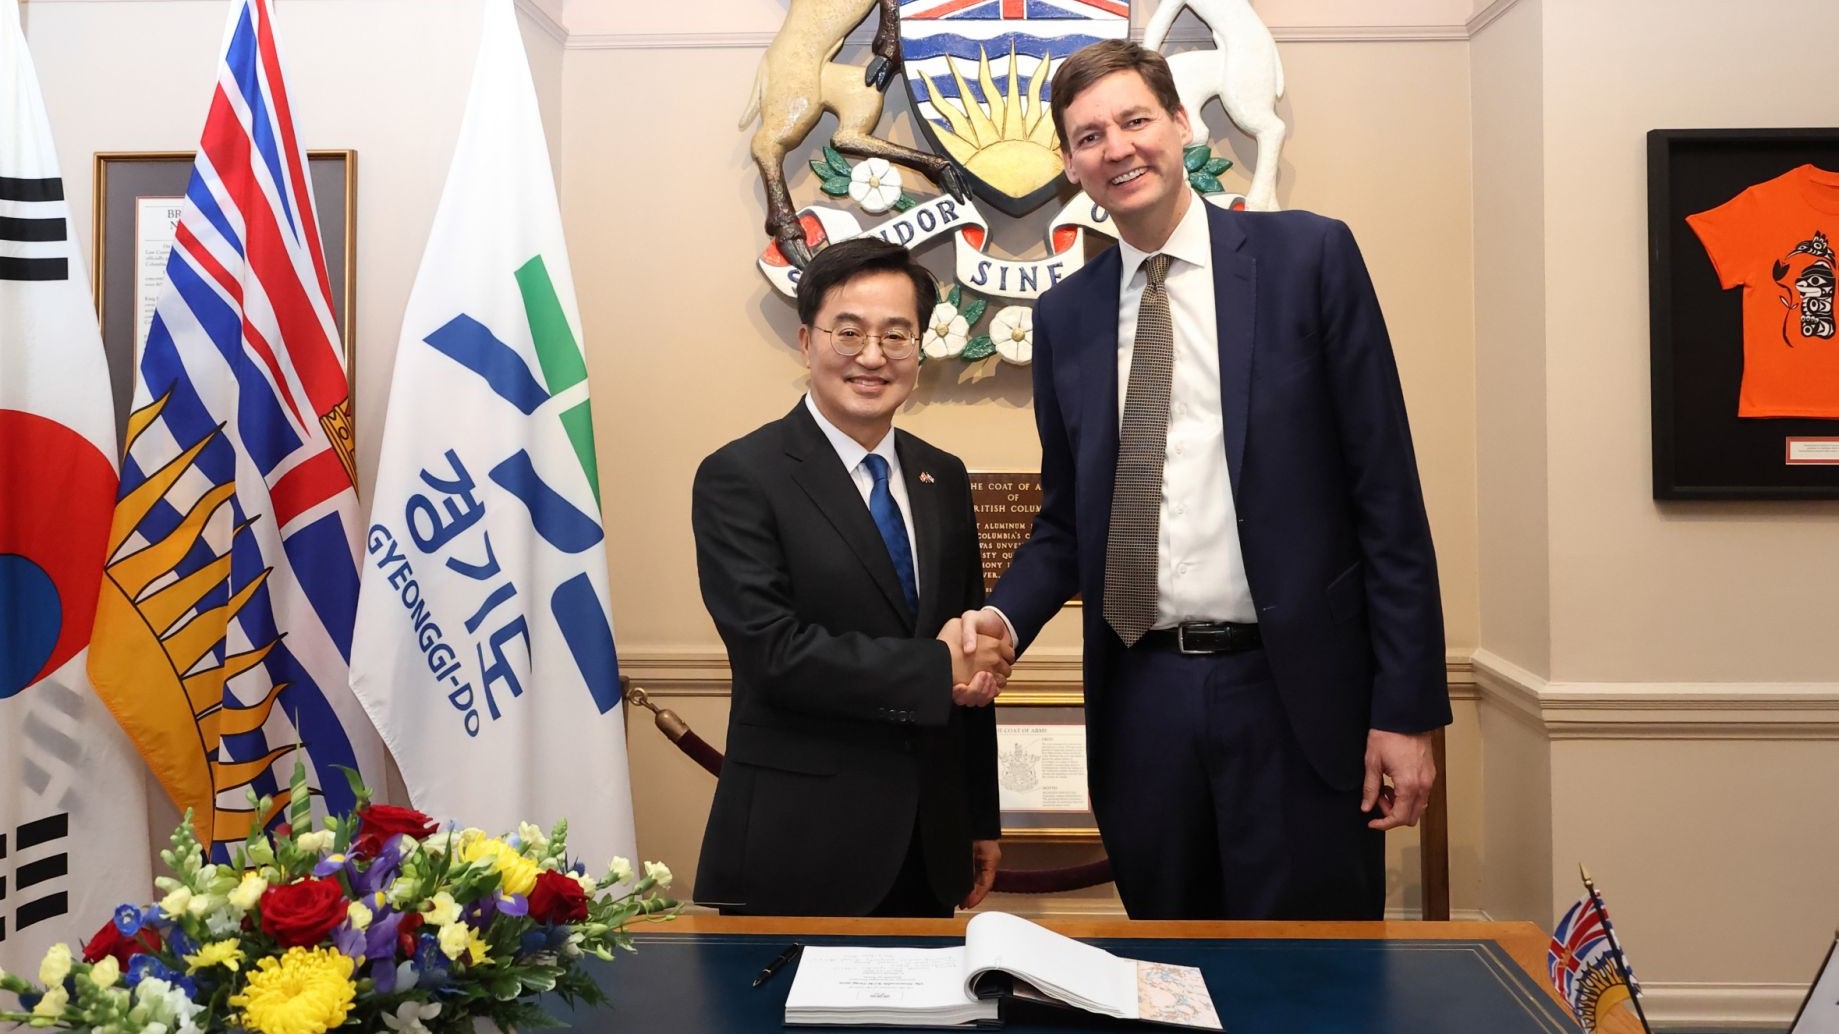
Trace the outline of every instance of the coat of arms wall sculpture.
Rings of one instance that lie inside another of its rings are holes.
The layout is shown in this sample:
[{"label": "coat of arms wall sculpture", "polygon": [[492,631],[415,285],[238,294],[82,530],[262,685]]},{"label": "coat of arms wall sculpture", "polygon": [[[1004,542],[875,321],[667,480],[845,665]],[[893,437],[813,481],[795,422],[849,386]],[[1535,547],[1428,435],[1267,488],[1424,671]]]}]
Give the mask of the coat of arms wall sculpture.
[{"label": "coat of arms wall sculpture", "polygon": [[[1083,265],[1087,230],[1111,236],[1109,217],[1082,192],[1053,206],[1065,185],[1059,143],[1049,108],[1049,83],[1061,60],[1088,43],[1129,34],[1130,0],[790,0],[786,18],[760,63],[740,128],[754,126],[751,150],[766,192],[768,244],[757,263],[774,288],[790,298],[810,254],[832,242],[870,233],[913,249],[948,236],[954,247],[953,276],[924,334],[925,358],[973,361],[993,356],[1021,366],[1032,361],[1032,300]],[[1171,56],[1171,68],[1195,130],[1185,158],[1192,185],[1212,202],[1227,207],[1276,208],[1276,176],[1286,127],[1274,109],[1284,85],[1274,41],[1246,0],[1162,0],[1146,28],[1145,45],[1163,50],[1176,16],[1185,6],[1208,24],[1215,46]],[[1257,166],[1245,195],[1228,193],[1219,178],[1233,163],[1213,154],[1200,108],[1214,98],[1258,146]],[[803,143],[827,109],[838,119],[828,142],[811,151],[807,160],[828,203],[795,208],[783,169],[788,153]],[[1004,257],[986,250],[992,218],[1024,218],[1047,205],[1053,213],[1044,226],[1045,255],[1028,258]],[[926,152],[879,137],[884,91],[900,76]],[[877,19],[868,61],[856,65],[837,60],[848,33],[872,15]],[[906,186],[924,180],[938,192],[927,199],[907,193]]]}]

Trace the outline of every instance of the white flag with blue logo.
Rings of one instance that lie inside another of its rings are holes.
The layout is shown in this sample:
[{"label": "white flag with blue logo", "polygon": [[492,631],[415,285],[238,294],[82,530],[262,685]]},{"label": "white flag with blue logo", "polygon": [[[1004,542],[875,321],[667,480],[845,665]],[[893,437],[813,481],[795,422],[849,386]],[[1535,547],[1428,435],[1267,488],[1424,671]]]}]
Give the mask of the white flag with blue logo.
[{"label": "white flag with blue logo", "polygon": [[114,420],[103,347],[39,88],[15,0],[0,0],[0,968],[33,973],[50,944],[85,940],[121,902],[144,902],[152,892],[144,789],[146,773],[131,744],[94,692],[84,671],[117,487]]},{"label": "white flag with blue logo", "polygon": [[597,872],[615,855],[633,857],[634,839],[620,691],[612,633],[588,385],[577,305],[537,99],[510,0],[487,0],[479,54],[458,144],[409,302],[397,351],[366,545],[352,668],[353,684],[393,752],[415,805],[434,816],[495,832],[568,818],[571,853]]}]

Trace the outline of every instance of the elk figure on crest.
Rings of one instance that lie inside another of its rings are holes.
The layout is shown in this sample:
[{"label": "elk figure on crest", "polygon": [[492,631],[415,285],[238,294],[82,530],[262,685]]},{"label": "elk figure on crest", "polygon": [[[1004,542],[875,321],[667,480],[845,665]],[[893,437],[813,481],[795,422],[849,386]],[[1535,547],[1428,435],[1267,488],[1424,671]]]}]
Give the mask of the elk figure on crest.
[{"label": "elk figure on crest", "polygon": [[[898,0],[790,0],[786,18],[762,58],[739,128],[745,129],[757,118],[761,121],[751,140],[751,151],[765,188],[767,205],[766,230],[787,260],[802,269],[812,256],[786,184],[783,163],[786,153],[810,133],[826,109],[834,113],[838,122],[830,142],[840,153],[858,157],[877,157],[916,170],[961,201],[969,200],[969,181],[950,159],[893,143],[874,136],[883,108],[883,93],[899,74],[901,59],[898,26]],[[864,67],[835,61],[847,34],[873,10],[879,10],[878,28],[871,43],[872,58]]]}]

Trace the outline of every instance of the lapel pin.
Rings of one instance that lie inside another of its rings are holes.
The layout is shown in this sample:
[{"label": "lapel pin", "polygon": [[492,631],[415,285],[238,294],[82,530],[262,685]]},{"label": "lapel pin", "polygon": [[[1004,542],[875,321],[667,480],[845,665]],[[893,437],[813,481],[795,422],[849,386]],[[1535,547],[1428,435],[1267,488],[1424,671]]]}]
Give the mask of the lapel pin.
[{"label": "lapel pin", "polygon": [[931,473],[922,471],[919,475],[919,481],[924,484],[933,484],[935,479]]}]

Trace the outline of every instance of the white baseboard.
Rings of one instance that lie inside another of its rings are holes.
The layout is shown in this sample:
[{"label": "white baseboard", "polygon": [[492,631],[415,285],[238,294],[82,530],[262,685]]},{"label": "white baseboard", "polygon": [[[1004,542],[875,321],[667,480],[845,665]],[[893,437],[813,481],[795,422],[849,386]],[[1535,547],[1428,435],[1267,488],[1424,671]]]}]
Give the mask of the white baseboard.
[{"label": "white baseboard", "polygon": [[1643,1009],[1651,1024],[1680,1027],[1725,1029],[1752,1028],[1782,1031],[1792,1022],[1808,990],[1807,985],[1779,984],[1643,983]]}]

